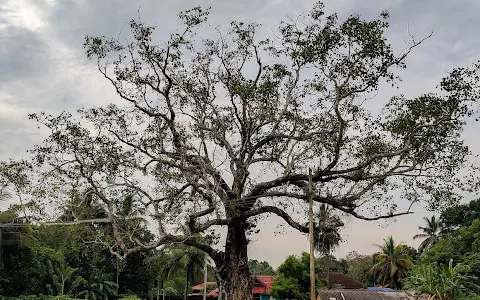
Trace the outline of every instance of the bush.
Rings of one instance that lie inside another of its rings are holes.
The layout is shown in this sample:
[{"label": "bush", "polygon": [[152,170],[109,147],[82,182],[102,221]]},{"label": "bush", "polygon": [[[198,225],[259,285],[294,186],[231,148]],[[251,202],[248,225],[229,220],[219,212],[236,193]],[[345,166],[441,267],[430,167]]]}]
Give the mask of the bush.
[{"label": "bush", "polygon": [[140,300],[142,299],[134,295],[119,295],[121,296],[117,299],[120,300]]},{"label": "bush", "polygon": [[0,297],[0,300],[80,300],[82,299],[67,297],[69,296],[51,296],[39,294],[40,295],[24,295],[17,297]]}]

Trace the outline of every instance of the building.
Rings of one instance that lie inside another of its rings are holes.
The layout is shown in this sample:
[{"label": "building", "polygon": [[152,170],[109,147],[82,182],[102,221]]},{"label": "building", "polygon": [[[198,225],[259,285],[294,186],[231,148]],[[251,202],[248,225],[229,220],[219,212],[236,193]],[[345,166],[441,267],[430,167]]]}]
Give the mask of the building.
[{"label": "building", "polygon": [[[271,289],[273,281],[275,278],[275,276],[252,275],[253,283],[253,290],[252,288],[253,296],[253,300],[279,300],[270,296]],[[194,296],[203,295],[203,283],[192,287],[193,293],[188,296]],[[207,294],[207,298],[214,299],[218,298],[219,289],[215,288]],[[210,285],[216,285],[216,282],[207,282],[207,286]]]},{"label": "building", "polygon": [[[203,296],[204,288],[204,283],[202,283],[192,287],[192,293],[188,295],[189,299],[191,297]],[[207,282],[207,292],[208,294],[211,290],[212,292],[212,287],[216,287],[216,282]],[[213,298],[211,295],[209,298]]]}]

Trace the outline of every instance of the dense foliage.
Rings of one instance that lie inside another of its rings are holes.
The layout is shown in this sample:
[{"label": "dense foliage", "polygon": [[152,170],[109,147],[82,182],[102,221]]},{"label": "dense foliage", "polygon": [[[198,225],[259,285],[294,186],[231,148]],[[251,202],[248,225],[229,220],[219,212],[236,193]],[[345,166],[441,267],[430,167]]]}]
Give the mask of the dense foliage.
[{"label": "dense foliage", "polygon": [[[15,221],[20,218],[15,210],[0,211],[0,229],[4,238],[0,238],[0,295],[10,296],[35,295],[69,296],[85,299],[107,299],[120,294],[136,295],[143,298],[147,298],[157,294],[157,289],[165,288],[166,295],[182,295],[185,289],[190,293],[190,287],[203,281],[204,253],[194,267],[191,259],[184,259],[188,249],[173,247],[130,255],[126,260],[121,260],[110,252],[109,248],[97,240],[97,236],[104,235],[110,228],[104,224],[84,224],[64,226],[36,226],[25,222]],[[136,237],[148,242],[148,230],[140,226]],[[208,280],[216,280],[211,266],[208,270]],[[171,263],[178,261],[173,271]],[[183,253],[182,259],[178,259],[178,253]],[[129,220],[132,224],[127,226],[134,226],[136,222]],[[94,204],[89,209],[96,209]],[[76,212],[65,213],[64,219],[70,213]],[[191,249],[197,253],[198,249]],[[190,279],[187,285],[186,278]],[[76,213],[80,212],[78,206]]]},{"label": "dense foliage", "polygon": [[249,262],[248,262],[250,270],[253,275],[275,275],[276,273],[274,269],[270,266],[268,262],[264,261],[260,262],[256,260],[249,260]]},{"label": "dense foliage", "polygon": [[447,208],[441,215],[440,221],[443,231],[449,231],[457,229],[462,226],[470,226],[475,219],[480,219],[480,199],[479,199],[468,202],[468,203]]},{"label": "dense foliage", "polygon": [[467,274],[471,272],[471,268],[468,265],[460,264],[453,266],[453,260],[450,260],[448,266],[440,266],[436,263],[422,264],[415,267],[412,271],[410,277],[405,280],[405,287],[408,288],[413,289],[421,293],[425,293],[430,295],[437,299],[449,300],[470,299],[475,296],[474,292],[480,291],[480,287],[473,282],[478,278],[476,278]]},{"label": "dense foliage", "polygon": [[435,297],[434,299],[475,299],[480,298],[480,223],[480,211],[479,200],[474,200],[467,204],[460,205],[449,208],[442,212],[439,223],[442,224],[443,232],[436,238],[436,242],[420,255],[418,264],[412,271],[409,277],[405,282],[408,287],[420,290]]},{"label": "dense foliage", "polygon": [[[5,238],[1,240],[0,293],[12,297],[19,296],[18,300],[49,300],[53,297],[68,300],[72,297],[94,299],[105,299],[120,294],[136,295],[145,298],[153,298],[164,293],[168,296],[181,295],[193,285],[203,281],[203,268],[205,253],[181,245],[167,247],[159,251],[152,251],[128,257],[127,261],[121,261],[101,243],[95,243],[94,237],[109,229],[108,224],[83,224],[64,226],[35,226],[27,223],[18,215],[22,207],[15,206],[8,210],[0,212],[0,225],[9,225],[0,228]],[[406,245],[396,244],[390,236],[381,247],[381,252],[366,256],[355,252],[349,253],[345,259],[337,259],[330,254],[316,258],[316,273],[329,272],[343,272],[369,286],[377,284],[390,284],[394,273],[392,287],[413,289],[430,295],[436,299],[476,299],[480,290],[480,220],[476,219],[468,223],[459,218],[460,224],[453,223],[456,229],[440,235],[437,242],[421,253]],[[289,256],[276,272],[266,261],[249,260],[249,267],[254,275],[278,275],[273,284],[272,295],[281,298],[309,299],[309,254],[303,253],[299,256]],[[67,207],[64,218],[71,214],[102,214],[92,199],[88,207],[75,205],[75,211]],[[215,281],[214,268],[208,267],[208,281]],[[325,288],[325,282],[316,277],[318,288]],[[453,208],[442,213],[441,218],[447,218]],[[413,269],[406,275],[411,261],[415,263]]]},{"label": "dense foliage", "polygon": [[[292,299],[305,300],[310,298],[310,255],[304,251],[300,256],[289,256],[277,269],[278,276],[273,282],[271,295],[276,298],[283,299]],[[321,269],[318,260],[315,263],[316,284],[319,289],[326,284],[318,279],[318,275]]]},{"label": "dense foliage", "polygon": [[[477,219],[473,221],[470,226],[464,226],[449,234],[438,242],[435,246],[428,250],[422,255],[421,260],[424,263],[433,263],[437,262],[442,265],[448,265],[451,258],[455,264],[461,263],[470,266],[470,273],[480,279],[480,220]],[[475,283],[480,284],[478,280]]]},{"label": "dense foliage", "polygon": [[0,294],[12,296],[44,294],[49,295],[66,295],[84,297],[88,294],[88,298],[104,299],[118,293],[130,293],[148,297],[148,290],[153,287],[155,283],[152,271],[144,262],[144,257],[149,253],[133,255],[124,262],[119,262],[109,251],[105,246],[95,243],[95,236],[100,229],[85,225],[80,225],[64,227],[46,226],[38,227],[22,223],[23,227],[16,227],[17,233],[30,232],[30,237],[36,242],[32,244],[16,243],[0,243],[2,256],[0,261],[2,268],[0,275]]},{"label": "dense foliage", "polygon": [[374,278],[370,271],[374,265],[374,261],[371,255],[362,255],[355,251],[353,251],[347,255],[346,259],[348,266],[348,274],[354,279],[362,283],[366,286],[374,286]]}]

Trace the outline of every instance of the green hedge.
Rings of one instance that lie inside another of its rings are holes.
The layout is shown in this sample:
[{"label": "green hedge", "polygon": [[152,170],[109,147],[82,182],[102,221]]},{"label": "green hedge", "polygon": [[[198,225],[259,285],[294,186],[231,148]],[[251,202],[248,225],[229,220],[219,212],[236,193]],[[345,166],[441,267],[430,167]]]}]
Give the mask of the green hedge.
[{"label": "green hedge", "polygon": [[4,297],[0,296],[0,300],[82,300],[82,299],[67,297],[69,296],[51,296],[43,295],[39,294],[41,295],[24,295],[17,297]]}]

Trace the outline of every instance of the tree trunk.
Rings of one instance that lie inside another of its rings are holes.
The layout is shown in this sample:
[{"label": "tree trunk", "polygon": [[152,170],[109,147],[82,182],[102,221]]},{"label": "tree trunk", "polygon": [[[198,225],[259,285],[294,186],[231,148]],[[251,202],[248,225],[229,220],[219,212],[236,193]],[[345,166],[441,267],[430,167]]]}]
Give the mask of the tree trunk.
[{"label": "tree trunk", "polygon": [[184,291],[184,300],[187,300],[188,298],[188,290],[189,284],[190,272],[189,268],[191,267],[188,265],[187,264],[186,277],[186,281]]},{"label": "tree trunk", "polygon": [[0,226],[0,271],[2,271],[3,267],[3,263],[2,252],[3,248],[2,239],[2,229]]},{"label": "tree trunk", "polygon": [[219,270],[219,274],[224,284],[223,288],[224,290],[225,299],[232,300],[252,300],[252,291],[253,283],[248,263],[248,256],[247,251],[248,241],[246,235],[247,224],[244,222],[237,222],[229,225],[225,247],[225,254],[223,262],[217,265]]},{"label": "tree trunk", "polygon": [[119,259],[117,256],[116,261],[116,278],[117,290],[119,287],[119,282],[120,272]]}]

